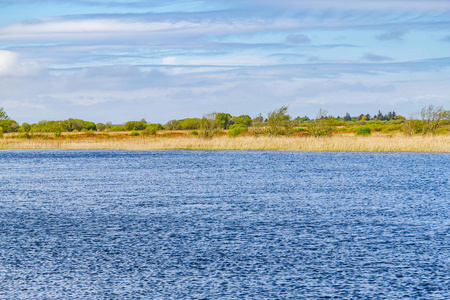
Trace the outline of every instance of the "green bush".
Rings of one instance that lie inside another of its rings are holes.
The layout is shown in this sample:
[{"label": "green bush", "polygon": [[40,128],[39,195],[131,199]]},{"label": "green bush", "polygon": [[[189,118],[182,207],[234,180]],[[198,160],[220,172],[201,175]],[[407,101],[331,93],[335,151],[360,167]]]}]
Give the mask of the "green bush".
[{"label": "green bush", "polygon": [[22,124],[23,125],[19,127],[18,131],[23,133],[26,132],[24,133],[29,133],[31,130],[31,125],[25,122]]},{"label": "green bush", "polygon": [[197,130],[192,130],[190,133],[190,135],[193,135],[198,136],[198,134],[199,134]]},{"label": "green bush", "polygon": [[17,132],[20,126],[19,125],[16,121],[9,119],[5,120],[0,120],[0,125],[5,133],[12,132]]},{"label": "green bush", "polygon": [[125,130],[129,131],[132,130],[144,130],[147,126],[147,124],[145,122],[141,121],[127,121],[124,126]]},{"label": "green bush", "polygon": [[381,132],[388,133],[395,131],[402,131],[403,127],[401,124],[388,124],[390,125],[386,125]]},{"label": "green bush", "polygon": [[19,138],[26,139],[30,139],[31,137],[31,135],[27,132],[22,134],[21,134],[17,137]]},{"label": "green bush", "polygon": [[371,134],[371,130],[370,127],[366,126],[362,127],[359,127],[356,132],[357,137],[358,136],[360,135],[364,136],[367,136]]},{"label": "green bush", "polygon": [[146,128],[140,133],[143,135],[156,135],[157,131],[163,129],[161,125],[162,124],[148,124]]},{"label": "green bush", "polygon": [[0,138],[2,138],[4,134],[3,128],[0,126]]},{"label": "green bush", "polygon": [[109,130],[112,131],[125,131],[125,129],[123,125],[114,125],[110,127]]},{"label": "green bush", "polygon": [[102,131],[106,129],[106,125],[103,123],[97,123],[96,125],[97,131]]},{"label": "green bush", "polygon": [[229,137],[236,137],[240,134],[249,130],[248,129],[244,124],[234,124],[230,126],[227,134],[228,134]]},{"label": "green bush", "polygon": [[182,130],[191,130],[200,129],[201,125],[201,119],[197,118],[187,118],[189,119],[184,119],[179,121],[177,125],[177,129]]},{"label": "green bush", "polygon": [[134,130],[131,131],[131,136],[139,136],[139,132],[138,132]]}]

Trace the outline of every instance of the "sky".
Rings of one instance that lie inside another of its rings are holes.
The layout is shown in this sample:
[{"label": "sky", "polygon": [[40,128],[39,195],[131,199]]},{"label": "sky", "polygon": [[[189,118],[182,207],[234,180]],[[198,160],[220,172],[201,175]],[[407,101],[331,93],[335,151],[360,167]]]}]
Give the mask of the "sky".
[{"label": "sky", "polygon": [[304,116],[314,117],[320,108],[335,116],[384,113],[393,111],[406,117],[430,104],[450,109],[450,0],[444,0],[276,0],[165,0],[151,1],[129,0],[51,0],[41,1],[19,0],[0,0],[0,106],[18,123],[79,118],[96,122],[112,122],[116,124],[144,118],[149,122],[165,123],[170,120],[202,116],[211,112],[226,112],[235,115],[247,114],[254,117],[260,113],[264,114],[288,104],[291,117]]}]

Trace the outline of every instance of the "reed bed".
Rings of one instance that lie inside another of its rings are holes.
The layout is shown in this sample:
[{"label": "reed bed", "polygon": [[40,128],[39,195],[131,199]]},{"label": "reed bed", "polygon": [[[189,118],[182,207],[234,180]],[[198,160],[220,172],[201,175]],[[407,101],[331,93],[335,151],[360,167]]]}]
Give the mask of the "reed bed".
[{"label": "reed bed", "polygon": [[0,138],[0,149],[118,149],[139,151],[184,149],[185,150],[263,150],[322,152],[328,151],[339,152],[430,152],[450,153],[450,135],[422,136],[416,136],[410,137],[402,135],[374,135],[367,137],[348,135],[334,135],[330,137],[315,138],[311,137],[256,137],[247,136],[231,138],[225,136],[208,139],[204,139],[193,136],[165,137],[120,137],[100,138],[93,135],[75,139],[63,138],[50,138],[46,139],[38,138],[27,139],[11,138]]}]

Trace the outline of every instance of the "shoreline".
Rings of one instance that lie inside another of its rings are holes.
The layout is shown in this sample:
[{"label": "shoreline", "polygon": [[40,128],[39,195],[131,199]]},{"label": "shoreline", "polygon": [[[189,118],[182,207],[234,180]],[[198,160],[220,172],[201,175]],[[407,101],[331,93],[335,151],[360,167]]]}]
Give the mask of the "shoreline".
[{"label": "shoreline", "polygon": [[150,151],[161,150],[182,150],[237,151],[241,150],[268,151],[317,152],[413,152],[436,153],[450,153],[450,135],[421,136],[385,135],[358,136],[339,134],[328,137],[317,138],[313,137],[292,136],[288,137],[284,136],[272,137],[263,136],[259,137],[243,136],[232,138],[225,136],[220,136],[209,139],[204,139],[194,136],[139,136],[99,134],[89,135],[67,135],[57,138],[46,136],[29,138],[5,137],[0,139],[0,150],[39,150],[50,149],[95,150],[111,150]]}]

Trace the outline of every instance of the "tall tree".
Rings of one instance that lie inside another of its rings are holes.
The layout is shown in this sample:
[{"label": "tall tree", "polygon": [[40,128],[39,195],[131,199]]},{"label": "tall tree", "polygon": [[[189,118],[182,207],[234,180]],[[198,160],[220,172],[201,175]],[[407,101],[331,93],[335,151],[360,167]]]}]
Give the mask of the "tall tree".
[{"label": "tall tree", "polygon": [[231,123],[231,115],[228,113],[217,113],[215,117],[215,121],[218,127],[222,129],[227,129]]},{"label": "tall tree", "polygon": [[0,120],[8,120],[9,118],[9,117],[3,107],[1,107],[0,110]]},{"label": "tall tree", "polygon": [[291,119],[291,117],[287,114],[288,106],[282,106],[282,107],[273,111],[268,114],[267,124],[271,135],[290,134],[293,128],[294,124],[294,123]]},{"label": "tall tree", "polygon": [[201,123],[202,137],[207,138],[212,138],[216,132],[218,128],[218,126],[216,122],[216,117],[217,113],[213,112],[214,113],[205,114],[201,120]]},{"label": "tall tree", "polygon": [[351,114],[347,113],[346,114],[344,117],[344,121],[351,121],[352,120],[350,115]]}]

